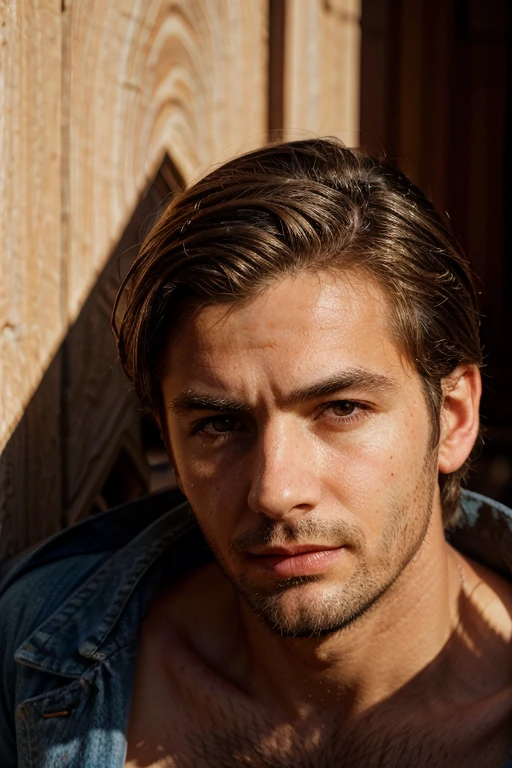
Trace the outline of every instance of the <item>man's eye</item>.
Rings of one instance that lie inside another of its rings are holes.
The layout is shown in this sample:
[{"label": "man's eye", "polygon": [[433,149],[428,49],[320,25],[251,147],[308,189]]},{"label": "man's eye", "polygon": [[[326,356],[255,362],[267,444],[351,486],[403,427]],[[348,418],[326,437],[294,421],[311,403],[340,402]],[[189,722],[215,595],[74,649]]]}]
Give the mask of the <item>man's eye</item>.
[{"label": "man's eye", "polygon": [[240,421],[236,416],[224,415],[223,416],[213,417],[203,421],[198,425],[201,432],[210,436],[214,436],[227,433],[240,428]]},{"label": "man's eye", "polygon": [[342,421],[349,422],[353,421],[361,417],[368,408],[368,407],[361,403],[354,401],[347,401],[341,400],[327,403],[322,410],[323,413]]},{"label": "man's eye", "polygon": [[345,417],[353,415],[358,408],[358,406],[356,403],[349,401],[337,401],[329,405],[329,409],[331,410],[334,415],[341,417]]}]

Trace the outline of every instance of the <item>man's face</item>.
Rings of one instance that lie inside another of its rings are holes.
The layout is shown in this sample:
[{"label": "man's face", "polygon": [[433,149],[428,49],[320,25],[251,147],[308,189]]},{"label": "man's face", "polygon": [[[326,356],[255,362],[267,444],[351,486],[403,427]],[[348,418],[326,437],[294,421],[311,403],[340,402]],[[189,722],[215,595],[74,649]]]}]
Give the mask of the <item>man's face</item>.
[{"label": "man's face", "polygon": [[369,279],[351,272],[334,278],[326,274],[283,279],[247,305],[205,307],[179,326],[170,339],[167,373],[162,383],[170,443],[180,484],[219,563],[249,606],[277,631],[285,635],[314,636],[338,630],[364,613],[396,580],[421,546],[431,518],[437,475],[436,453],[430,443],[431,426],[420,379],[399,353],[389,334],[385,296]]}]

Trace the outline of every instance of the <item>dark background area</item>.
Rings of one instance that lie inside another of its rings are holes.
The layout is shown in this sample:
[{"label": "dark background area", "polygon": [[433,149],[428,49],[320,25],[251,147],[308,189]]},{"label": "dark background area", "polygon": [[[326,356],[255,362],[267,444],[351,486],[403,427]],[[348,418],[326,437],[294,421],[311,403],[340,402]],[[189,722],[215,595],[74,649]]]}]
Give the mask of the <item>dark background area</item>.
[{"label": "dark background area", "polygon": [[485,357],[482,415],[485,438],[468,485],[512,506],[512,364],[510,339],[512,328],[512,237],[508,221],[512,193],[508,178],[512,162],[510,137],[512,126],[511,51],[510,39],[512,4],[507,0],[363,0],[361,71],[361,144],[377,152],[385,152],[429,197],[440,212],[447,215],[471,263],[479,296]]}]

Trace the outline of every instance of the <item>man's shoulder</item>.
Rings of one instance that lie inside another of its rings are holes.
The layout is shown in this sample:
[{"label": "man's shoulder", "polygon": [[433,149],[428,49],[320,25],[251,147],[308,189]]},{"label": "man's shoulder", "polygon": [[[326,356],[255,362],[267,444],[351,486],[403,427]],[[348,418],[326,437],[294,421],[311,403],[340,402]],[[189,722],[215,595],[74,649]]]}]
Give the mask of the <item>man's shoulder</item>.
[{"label": "man's shoulder", "polygon": [[512,510],[503,504],[473,491],[463,490],[460,499],[460,512],[455,526],[448,534],[449,542],[464,554],[479,562],[508,579],[512,579]]},{"label": "man's shoulder", "polygon": [[[4,646],[7,638],[16,645],[70,600],[93,578],[103,585],[102,596],[110,589],[115,592],[129,576],[130,567],[139,561],[141,577],[144,572],[143,564],[157,558],[159,552],[172,546],[173,538],[179,539],[183,531],[190,530],[195,524],[185,499],[179,491],[168,491],[154,496],[147,497],[98,515],[72,526],[46,541],[19,561],[4,577],[0,586],[0,612],[2,618]],[[99,595],[91,594],[90,600],[97,604]]]},{"label": "man's shoulder", "polygon": [[27,573],[50,566],[50,570],[61,567],[65,572],[68,567],[73,567],[81,560],[100,563],[114,553],[127,545],[159,518],[171,510],[180,506],[185,502],[184,496],[177,490],[168,490],[161,493],[147,496],[88,518],[67,528],[48,539],[16,560],[12,566],[5,569],[0,580],[0,597],[13,582],[18,580]]}]

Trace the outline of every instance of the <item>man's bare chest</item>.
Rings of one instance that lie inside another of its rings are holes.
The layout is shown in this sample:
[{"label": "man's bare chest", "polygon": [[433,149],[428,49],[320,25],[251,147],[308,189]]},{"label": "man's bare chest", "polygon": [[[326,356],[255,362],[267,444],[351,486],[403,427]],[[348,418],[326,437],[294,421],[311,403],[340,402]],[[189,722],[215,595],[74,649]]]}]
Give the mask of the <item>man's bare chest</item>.
[{"label": "man's bare chest", "polygon": [[473,696],[463,695],[451,696],[458,706],[445,702],[449,686],[437,696],[432,688],[427,702],[423,688],[416,688],[415,693],[402,689],[355,720],[342,716],[341,707],[331,701],[322,713],[312,706],[312,697],[301,710],[290,692],[295,687],[293,678],[281,681],[293,703],[294,719],[272,705],[279,697],[279,691],[272,693],[244,668],[236,674],[224,674],[225,663],[206,663],[203,657],[175,631],[165,634],[165,644],[156,642],[149,632],[141,644],[128,735],[127,768],[312,768],[505,768],[512,745],[512,686]]},{"label": "man's bare chest", "polygon": [[127,768],[143,765],[147,768],[355,768],[432,768],[505,768],[511,746],[512,729],[502,728],[491,734],[477,724],[468,730],[452,719],[420,726],[418,719],[405,723],[373,715],[361,720],[356,726],[348,726],[339,718],[313,719],[301,728],[268,718],[242,701],[212,701],[212,709],[206,709],[200,701],[196,715],[185,706],[180,712],[168,710],[169,720],[161,709],[148,719],[149,712],[138,720],[132,719],[128,736]]}]

